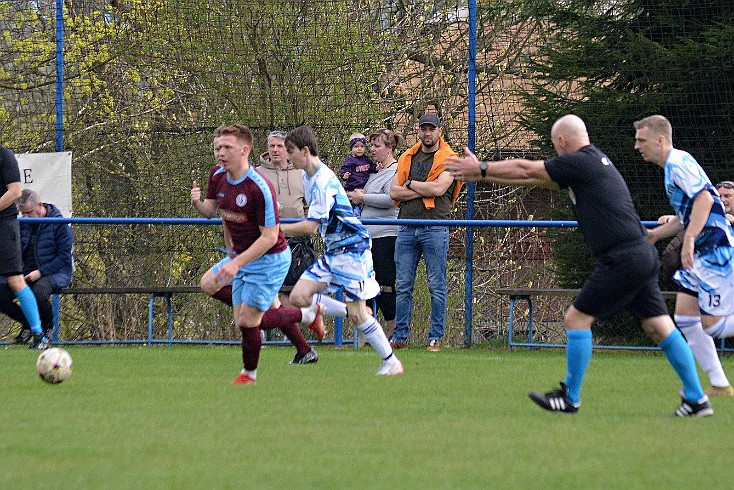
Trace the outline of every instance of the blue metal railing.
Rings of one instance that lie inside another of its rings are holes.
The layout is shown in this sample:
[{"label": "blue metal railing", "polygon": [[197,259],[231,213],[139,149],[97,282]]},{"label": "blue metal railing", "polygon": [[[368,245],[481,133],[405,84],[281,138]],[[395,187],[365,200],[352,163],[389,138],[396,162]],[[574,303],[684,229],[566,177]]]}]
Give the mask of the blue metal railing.
[{"label": "blue metal railing", "polygon": [[[401,219],[363,219],[364,224],[393,224],[411,226],[436,226],[465,227],[469,230],[473,227],[503,227],[573,228],[577,226],[577,221],[523,220],[433,220]],[[58,222],[82,225],[96,225],[100,224],[109,225],[121,224],[134,225],[221,225],[221,219],[160,217],[156,218],[94,217],[63,217],[55,218],[46,217],[42,218],[19,218],[19,220],[31,223]],[[473,249],[467,249],[466,258],[465,319],[464,324],[465,346],[471,346],[472,328],[472,305],[473,291],[471,271],[473,267]],[[176,343],[236,343],[232,341],[223,341],[209,340],[205,341],[175,340],[171,338],[171,313],[170,298],[167,307],[169,314],[168,327],[168,339],[153,339],[152,334],[152,318],[153,304],[156,296],[152,295],[150,300],[149,311],[149,334],[147,339],[132,341],[120,341],[115,343],[163,343],[169,344]],[[336,318],[334,345],[344,345],[342,318]],[[643,221],[643,225],[650,227],[658,225],[656,221]],[[294,222],[299,221],[294,219],[283,219],[282,222]],[[58,311],[58,296],[55,300],[56,311]],[[470,236],[466,239],[471,243],[473,238]],[[534,344],[538,346],[547,346],[544,344]]]}]

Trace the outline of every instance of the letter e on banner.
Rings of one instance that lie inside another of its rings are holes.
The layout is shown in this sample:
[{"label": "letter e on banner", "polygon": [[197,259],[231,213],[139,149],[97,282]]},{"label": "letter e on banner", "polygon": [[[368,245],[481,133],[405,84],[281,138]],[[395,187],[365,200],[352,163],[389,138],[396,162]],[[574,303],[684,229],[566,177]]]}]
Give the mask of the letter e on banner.
[{"label": "letter e on banner", "polygon": [[56,152],[54,153],[36,153],[16,154],[20,169],[22,187],[36,191],[43,202],[54,204],[65,217],[72,217],[71,169],[72,157],[72,152]]}]

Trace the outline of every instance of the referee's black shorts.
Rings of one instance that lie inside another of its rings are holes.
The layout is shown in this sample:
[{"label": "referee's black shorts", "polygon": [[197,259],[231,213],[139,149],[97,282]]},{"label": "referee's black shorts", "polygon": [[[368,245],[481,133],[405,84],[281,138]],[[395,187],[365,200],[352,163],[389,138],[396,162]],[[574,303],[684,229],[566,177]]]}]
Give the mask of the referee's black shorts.
[{"label": "referee's black shorts", "polygon": [[10,218],[0,219],[0,275],[5,276],[10,276],[17,275],[22,273],[22,261],[19,226],[18,220],[14,217]]},{"label": "referee's black shorts", "polygon": [[597,266],[586,281],[580,293],[573,303],[578,310],[597,318],[608,318],[622,310],[626,310],[640,320],[669,314],[668,308],[665,302],[658,282],[659,262],[657,249],[645,240],[616,247],[598,258]]}]

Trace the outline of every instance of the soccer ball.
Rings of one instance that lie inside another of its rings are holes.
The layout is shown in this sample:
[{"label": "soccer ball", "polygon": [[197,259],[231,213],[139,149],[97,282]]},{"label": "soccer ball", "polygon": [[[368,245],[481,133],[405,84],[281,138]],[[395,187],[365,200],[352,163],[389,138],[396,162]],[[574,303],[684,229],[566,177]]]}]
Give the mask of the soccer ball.
[{"label": "soccer ball", "polygon": [[39,356],[36,363],[36,370],[41,379],[51,384],[55,384],[60,383],[70,376],[72,372],[72,359],[68,352],[61,348],[50,348],[42,352]]}]

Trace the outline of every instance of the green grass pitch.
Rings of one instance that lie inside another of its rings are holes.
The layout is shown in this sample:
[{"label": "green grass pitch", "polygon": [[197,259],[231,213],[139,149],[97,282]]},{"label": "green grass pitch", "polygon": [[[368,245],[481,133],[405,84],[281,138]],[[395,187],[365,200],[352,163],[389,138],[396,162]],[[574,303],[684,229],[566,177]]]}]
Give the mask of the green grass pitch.
[{"label": "green grass pitch", "polygon": [[[238,347],[183,346],[165,347],[71,347],[67,347],[74,360],[74,374],[60,385],[47,385],[35,375],[36,352],[13,346],[0,352],[0,398],[2,405],[0,448],[0,488],[341,488],[648,488],[732,488],[731,460],[734,455],[734,398],[713,400],[715,416],[705,419],[678,419],[671,416],[679,401],[677,379],[661,354],[595,352],[586,379],[579,414],[569,416],[543,412],[528,399],[526,391],[547,391],[565,376],[565,359],[561,349],[508,352],[480,349],[427,352],[421,348],[398,351],[407,371],[403,377],[375,377],[380,361],[374,351],[317,347],[321,360],[315,365],[287,365],[295,351],[288,347],[267,347],[262,350],[257,386],[230,386],[239,371],[242,356]],[[723,362],[730,375],[734,375],[734,358],[726,356]]]}]

